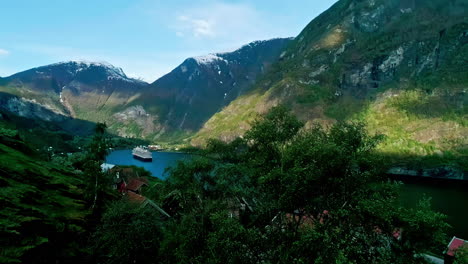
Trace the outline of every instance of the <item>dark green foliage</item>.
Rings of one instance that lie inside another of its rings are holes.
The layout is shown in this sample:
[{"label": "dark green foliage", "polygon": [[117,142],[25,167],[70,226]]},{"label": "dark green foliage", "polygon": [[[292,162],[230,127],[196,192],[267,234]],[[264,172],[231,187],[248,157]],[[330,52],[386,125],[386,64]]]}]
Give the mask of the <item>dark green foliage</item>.
[{"label": "dark green foliage", "polygon": [[466,245],[457,250],[456,257],[454,264],[464,264],[468,263],[468,246]]},{"label": "dark green foliage", "polygon": [[273,168],[282,167],[284,149],[302,127],[303,123],[299,121],[284,106],[280,106],[274,108],[262,118],[256,120],[252,125],[252,129],[245,133],[245,139],[249,146],[247,158],[252,161],[252,165],[260,170],[267,168],[268,170]]},{"label": "dark green foliage", "polygon": [[213,222],[214,230],[209,235],[207,239],[207,250],[209,253],[207,257],[207,263],[221,263],[221,259],[226,263],[261,263],[261,262],[269,259],[267,245],[273,241],[267,241],[272,237],[268,237],[264,234],[264,230],[255,227],[249,228],[244,227],[237,219],[228,217],[226,212],[221,213],[213,214],[210,220]]},{"label": "dark green foliage", "polygon": [[85,191],[86,197],[95,216],[98,217],[102,211],[107,200],[115,194],[111,189],[113,183],[110,175],[103,172],[100,166],[105,160],[109,147],[109,140],[105,133],[107,126],[102,123],[97,123],[95,130],[95,134],[86,149],[86,155],[83,164],[83,170],[86,180],[86,186]]},{"label": "dark green foliage", "polygon": [[157,211],[150,207],[142,208],[136,204],[129,203],[126,199],[112,204],[106,211],[102,218],[100,226],[93,237],[93,241],[96,257],[100,263],[157,263],[159,258],[159,245],[163,239],[162,236],[160,217]]},{"label": "dark green foliage", "polygon": [[82,245],[86,233],[84,220],[88,213],[84,205],[82,188],[83,178],[81,174],[73,174],[69,169],[40,160],[37,154],[20,140],[16,131],[7,129],[0,129],[0,136],[0,236],[0,263],[44,263],[65,262],[73,260],[80,261],[84,253]]},{"label": "dark green foliage", "polygon": [[246,140],[252,140],[255,147],[260,148],[270,145],[279,144],[283,144],[292,138],[299,130],[303,125],[296,117],[283,106],[278,106],[269,111],[263,118],[257,120],[252,124],[252,128],[245,135]]},{"label": "dark green foliage", "polygon": [[87,152],[88,159],[100,162],[104,161],[107,154],[109,145],[108,138],[105,137],[105,131],[107,127],[106,124],[100,123],[96,124],[96,125],[94,137],[88,147]]},{"label": "dark green foliage", "polygon": [[[18,140],[18,132],[8,128],[1,129],[0,159],[2,216],[2,262],[33,262],[78,259],[102,263],[364,263],[417,263],[414,254],[430,251],[442,252],[446,226],[444,216],[431,210],[427,199],[417,209],[404,209],[398,202],[399,186],[384,177],[382,162],[374,153],[374,148],[383,137],[368,135],[362,123],[338,123],[327,129],[317,126],[309,130],[283,107],[277,107],[255,122],[246,136],[228,143],[212,140],[200,157],[171,168],[168,181],[151,180],[148,190],[143,192],[146,197],[169,213],[170,218],[164,217],[152,206],[129,202],[125,199],[114,202],[116,193],[110,190],[111,182],[99,167],[107,151],[107,141],[103,125],[97,126],[95,135],[87,148],[87,154],[76,162],[84,171],[84,175],[74,175],[47,163],[35,161],[24,154],[32,152]],[[403,230],[399,241],[393,237],[395,230]],[[86,239],[90,230],[96,230],[90,240]],[[84,194],[75,186],[86,186]],[[145,170],[138,170],[139,176],[145,176]],[[83,245],[87,240],[90,244],[87,251]],[[87,204],[82,201],[88,195]],[[89,216],[86,208],[92,208]]]},{"label": "dark green foliage", "polygon": [[[151,243],[152,253],[163,263],[403,263],[419,263],[414,254],[429,251],[438,252],[442,250],[447,226],[444,215],[431,211],[428,201],[423,201],[417,209],[404,209],[398,202],[399,185],[384,177],[381,160],[374,156],[373,150],[383,136],[369,136],[361,123],[338,123],[327,129],[317,126],[310,130],[300,130],[303,124],[298,121],[283,107],[277,107],[256,122],[246,136],[228,144],[211,140],[202,158],[183,163],[170,170],[170,176],[167,181],[158,183],[159,194],[154,197],[172,217],[163,221],[159,217],[150,224],[144,224],[161,239],[160,244]],[[100,244],[112,246],[114,240],[126,239],[127,235],[114,230],[115,226],[104,224],[98,233]],[[108,214],[116,218],[104,218],[104,222],[117,223],[125,218],[127,223],[133,223],[133,217],[138,219],[140,212],[133,210],[128,214],[113,207]],[[125,252],[124,259],[146,249],[136,248],[132,246],[118,252]],[[402,237],[399,241],[393,236],[396,231],[402,232]],[[137,239],[147,240],[147,236],[141,235]],[[118,249],[121,243],[115,243]]]},{"label": "dark green foliage", "polygon": [[[33,149],[38,150],[39,154],[42,158],[50,160],[53,155],[65,155],[68,153],[75,153],[82,152],[85,146],[90,144],[94,135],[93,130],[94,123],[89,122],[85,122],[84,125],[80,123],[82,121],[71,122],[65,126],[61,126],[52,122],[43,121],[39,119],[31,119],[18,116],[13,114],[0,111],[0,129],[13,130]],[[110,147],[117,148],[130,148],[136,145],[145,145],[149,143],[141,139],[129,138],[124,138],[107,133],[104,135],[107,139]]]},{"label": "dark green foliage", "polygon": [[447,237],[443,231],[449,227],[445,222],[446,216],[440,213],[432,211],[429,198],[426,198],[421,200],[416,208],[412,210],[404,210],[402,221],[405,231],[404,242],[404,246],[420,252],[427,250],[437,251],[442,243],[447,243]]}]

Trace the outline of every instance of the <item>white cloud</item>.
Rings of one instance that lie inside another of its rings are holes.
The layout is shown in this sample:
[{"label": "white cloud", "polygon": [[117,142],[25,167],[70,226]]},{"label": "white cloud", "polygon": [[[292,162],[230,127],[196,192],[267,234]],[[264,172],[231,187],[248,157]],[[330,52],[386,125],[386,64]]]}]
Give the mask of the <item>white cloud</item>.
[{"label": "white cloud", "polygon": [[10,54],[11,53],[7,50],[3,49],[0,48],[0,56],[5,56]]},{"label": "white cloud", "polygon": [[175,21],[170,27],[174,30],[176,35],[180,37],[189,37],[200,40],[203,39],[217,40],[226,43],[240,43],[244,44],[249,41],[266,38],[277,37],[271,33],[276,31],[272,30],[270,25],[266,24],[267,18],[252,6],[248,4],[240,3],[208,2],[201,7],[191,7],[174,14]]},{"label": "white cloud", "polygon": [[[177,18],[177,19],[180,24],[181,30],[188,31],[190,31],[194,37],[213,37],[215,36],[214,27],[214,20],[197,19],[187,16],[182,15]],[[175,34],[180,33],[182,33],[183,36],[183,32],[179,31]]]}]

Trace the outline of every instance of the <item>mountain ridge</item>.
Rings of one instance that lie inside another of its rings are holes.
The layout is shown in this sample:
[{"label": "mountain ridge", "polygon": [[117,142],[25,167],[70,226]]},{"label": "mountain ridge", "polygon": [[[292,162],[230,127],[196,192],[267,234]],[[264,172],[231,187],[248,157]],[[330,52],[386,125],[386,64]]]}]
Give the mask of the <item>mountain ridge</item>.
[{"label": "mountain ridge", "polygon": [[[111,131],[121,136],[138,137],[154,140],[164,136],[181,133],[183,136],[198,130],[204,122],[224,106],[247,90],[261,73],[278,58],[283,47],[290,42],[292,38],[277,38],[269,40],[254,41],[231,52],[221,52],[188,58],[171,72],[150,84],[127,76],[122,69],[106,62],[76,61],[65,61],[37,67],[0,79],[0,92],[17,96],[20,101],[8,99],[17,106],[5,110],[19,110],[25,102],[38,105],[39,109],[45,108],[59,115],[96,122],[107,122]],[[28,116],[35,116],[31,112]]]}]

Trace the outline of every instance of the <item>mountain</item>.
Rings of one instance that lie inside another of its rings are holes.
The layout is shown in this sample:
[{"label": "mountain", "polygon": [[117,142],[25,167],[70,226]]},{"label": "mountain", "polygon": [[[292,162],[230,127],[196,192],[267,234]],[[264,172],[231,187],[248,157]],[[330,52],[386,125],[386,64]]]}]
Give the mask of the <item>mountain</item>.
[{"label": "mountain", "polygon": [[248,91],[259,75],[263,74],[270,66],[274,62],[279,58],[280,54],[291,40],[290,38],[261,41],[256,41],[246,45],[232,52],[216,53],[198,57],[189,58],[168,74],[160,78],[146,88],[147,92],[143,98],[142,104],[156,106],[159,117],[165,127],[173,129],[196,131],[214,114],[240,95]]},{"label": "mountain", "polygon": [[57,63],[28,70],[0,79],[0,99],[2,103],[1,109],[26,117],[58,122],[70,117],[93,122],[106,122],[112,132],[122,136],[146,138],[152,140],[164,135],[171,135],[179,133],[191,133],[198,130],[210,117],[240,95],[248,91],[258,76],[267,70],[271,64],[277,60],[281,52],[292,39],[274,39],[253,42],[232,52],[218,53],[200,57],[189,58],[171,72],[151,84],[127,77],[121,69],[107,63],[75,61]]},{"label": "mountain", "polygon": [[147,84],[141,81],[127,77],[122,70],[107,63],[83,62],[70,61],[58,63],[31,69],[23,72],[18,73],[4,79],[0,85],[0,91],[18,96],[22,98],[38,104],[56,113],[95,122],[99,121],[102,122],[107,120],[112,112],[120,106],[129,102],[136,93]]},{"label": "mountain", "polygon": [[257,115],[280,103],[288,105],[303,120],[309,125],[315,122],[328,124],[341,120],[355,120],[367,122],[369,131],[387,134],[386,140],[379,147],[379,151],[392,154],[447,157],[452,155],[465,156],[468,142],[467,101],[468,68],[466,67],[468,54],[468,0],[340,0],[328,10],[313,20],[292,42],[282,54],[280,58],[253,87],[251,92],[239,97],[218,113],[214,115],[192,139],[194,145],[204,144],[207,138],[216,137],[228,141],[241,134],[249,128],[249,124]]}]

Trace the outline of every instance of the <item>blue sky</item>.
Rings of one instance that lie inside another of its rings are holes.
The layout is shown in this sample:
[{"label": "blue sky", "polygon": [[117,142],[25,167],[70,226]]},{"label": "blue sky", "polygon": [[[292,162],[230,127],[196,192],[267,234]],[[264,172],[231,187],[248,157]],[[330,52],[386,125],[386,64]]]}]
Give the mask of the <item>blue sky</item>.
[{"label": "blue sky", "polygon": [[72,60],[105,61],[120,67],[130,76],[152,81],[170,71],[188,57],[233,50],[252,41],[280,37],[296,36],[312,19],[332,5],[337,0],[165,0],[23,0],[2,1],[0,16],[0,76],[4,77],[23,70],[56,62]]}]

